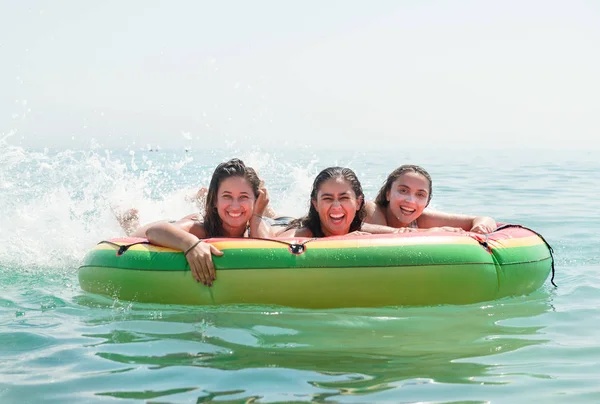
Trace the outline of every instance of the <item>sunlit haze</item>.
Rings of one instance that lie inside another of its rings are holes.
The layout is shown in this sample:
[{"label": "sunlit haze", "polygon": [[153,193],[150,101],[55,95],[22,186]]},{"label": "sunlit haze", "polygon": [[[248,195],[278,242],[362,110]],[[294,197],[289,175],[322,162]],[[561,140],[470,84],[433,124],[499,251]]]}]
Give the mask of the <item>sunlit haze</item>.
[{"label": "sunlit haze", "polygon": [[589,1],[376,1],[270,1],[113,1],[91,2],[2,1],[0,7],[0,136],[10,135],[10,143],[26,147],[79,148],[95,144],[105,147],[211,148],[216,147],[295,147],[402,150],[412,147],[502,148],[506,147],[590,149],[592,140],[600,131],[600,3]]}]

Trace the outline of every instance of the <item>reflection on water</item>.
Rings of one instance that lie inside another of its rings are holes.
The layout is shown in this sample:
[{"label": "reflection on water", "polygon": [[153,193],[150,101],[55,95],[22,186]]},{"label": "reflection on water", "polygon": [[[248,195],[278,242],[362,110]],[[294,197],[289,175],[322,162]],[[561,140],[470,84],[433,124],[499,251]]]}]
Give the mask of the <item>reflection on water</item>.
[{"label": "reflection on water", "polygon": [[[410,385],[431,384],[498,384],[502,381],[481,381],[494,372],[494,365],[478,363],[477,358],[513,351],[545,342],[539,325],[528,326],[514,323],[514,319],[535,317],[551,310],[547,292],[541,291],[531,296],[493,302],[483,305],[404,308],[356,309],[313,311],[274,307],[231,306],[224,308],[194,308],[174,306],[123,305],[111,303],[111,310],[102,307],[102,298],[80,296],[77,303],[95,308],[97,316],[90,316],[81,330],[82,336],[89,339],[88,349],[107,366],[105,386],[94,394],[125,398],[165,398],[183,401],[196,396],[203,402],[224,399],[230,400],[283,399],[272,390],[279,384],[289,401],[295,392],[294,400],[346,400],[353,396],[369,395]],[[168,389],[148,388],[137,383],[142,373],[145,380],[169,380]],[[115,319],[115,307],[121,317]]]}]

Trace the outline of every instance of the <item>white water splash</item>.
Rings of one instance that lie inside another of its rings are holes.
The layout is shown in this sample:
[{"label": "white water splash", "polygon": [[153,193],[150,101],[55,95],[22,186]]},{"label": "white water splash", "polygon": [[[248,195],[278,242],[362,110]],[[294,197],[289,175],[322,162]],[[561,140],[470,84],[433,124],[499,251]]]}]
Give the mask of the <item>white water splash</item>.
[{"label": "white water splash", "polygon": [[89,149],[82,151],[66,150],[57,152],[48,150],[32,151],[8,144],[10,134],[0,139],[0,204],[2,211],[0,218],[0,243],[5,247],[0,250],[0,261],[4,266],[27,269],[37,268],[72,269],[77,268],[86,252],[101,240],[126,235],[115,216],[132,208],[138,209],[141,224],[164,219],[177,219],[200,210],[194,196],[200,186],[208,186],[215,165],[236,156],[257,169],[261,177],[266,179],[274,209],[280,215],[300,216],[305,213],[312,181],[317,171],[317,160],[313,159],[301,168],[294,166],[284,158],[256,150],[242,152],[229,150],[216,151],[193,157],[188,153],[166,152],[152,153],[130,150],[115,151],[101,149],[94,141]]},{"label": "white water splash", "polygon": [[[114,214],[134,207],[140,210],[141,221],[157,220],[172,216],[179,217],[198,209],[180,195],[188,190],[169,191],[165,179],[165,171],[148,162],[134,160],[125,162],[108,151],[76,151],[68,150],[56,153],[45,150],[41,152],[29,151],[7,144],[5,136],[0,142],[0,204],[2,211],[0,218],[0,242],[4,247],[0,252],[0,261],[6,265],[25,268],[34,267],[72,268],[77,266],[86,251],[102,239],[125,235]],[[190,161],[178,165],[180,169]]]}]

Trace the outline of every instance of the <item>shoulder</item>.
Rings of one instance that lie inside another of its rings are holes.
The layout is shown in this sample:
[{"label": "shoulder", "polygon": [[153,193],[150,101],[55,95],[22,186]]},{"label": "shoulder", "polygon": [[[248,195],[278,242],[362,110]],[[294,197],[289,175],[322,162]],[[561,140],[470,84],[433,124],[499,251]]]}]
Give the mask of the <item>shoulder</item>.
[{"label": "shoulder", "polygon": [[367,201],[365,204],[366,216],[364,221],[367,223],[382,225],[387,225],[387,221],[383,209],[373,201]]},{"label": "shoulder", "polygon": [[277,232],[276,232],[275,236],[278,237],[313,237],[313,233],[307,228],[305,227],[301,227],[299,228],[287,228],[284,230]]},{"label": "shoulder", "polygon": [[313,237],[313,234],[307,227],[297,228],[294,234],[295,237]]},{"label": "shoulder", "polygon": [[435,227],[438,220],[447,215],[444,212],[438,211],[432,208],[427,207],[422,213],[416,220],[417,224],[419,228],[424,228]]},{"label": "shoulder", "polygon": [[189,215],[171,224],[200,238],[206,238],[207,234],[203,222],[198,215]]}]

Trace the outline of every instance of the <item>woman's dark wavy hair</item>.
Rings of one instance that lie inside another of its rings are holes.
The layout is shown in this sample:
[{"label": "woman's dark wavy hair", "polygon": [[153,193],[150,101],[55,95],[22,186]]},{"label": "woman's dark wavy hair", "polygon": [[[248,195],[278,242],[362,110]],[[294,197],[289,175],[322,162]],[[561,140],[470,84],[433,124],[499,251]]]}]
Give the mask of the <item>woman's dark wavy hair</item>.
[{"label": "woman's dark wavy hair", "polygon": [[361,199],[360,209],[356,213],[350,227],[349,232],[360,230],[364,219],[366,215],[364,196],[361,184],[353,170],[341,167],[330,167],[321,171],[316,177],[313,183],[309,211],[307,215],[299,219],[292,221],[287,229],[307,227],[315,237],[323,237],[325,236],[322,230],[319,215],[312,202],[317,200],[317,194],[322,183],[330,179],[338,178],[342,178],[350,184],[357,198]]},{"label": "woman's dark wavy hair", "polygon": [[375,200],[375,203],[379,206],[383,208],[387,207],[389,205],[389,201],[387,199],[387,194],[390,190],[393,183],[402,175],[408,172],[413,172],[424,176],[428,180],[429,184],[428,196],[427,205],[428,205],[431,199],[432,195],[432,180],[430,174],[423,168],[419,166],[415,165],[402,165],[389,174],[386,180],[383,185],[379,191]]},{"label": "woman's dark wavy hair", "polygon": [[241,177],[247,180],[253,191],[255,198],[258,198],[260,180],[254,169],[246,166],[242,160],[235,158],[222,163],[217,166],[212,176],[207,194],[204,217],[204,228],[206,232],[207,238],[223,236],[223,226],[222,221],[218,214],[216,203],[217,203],[217,195],[219,187],[223,180],[232,177]]}]

